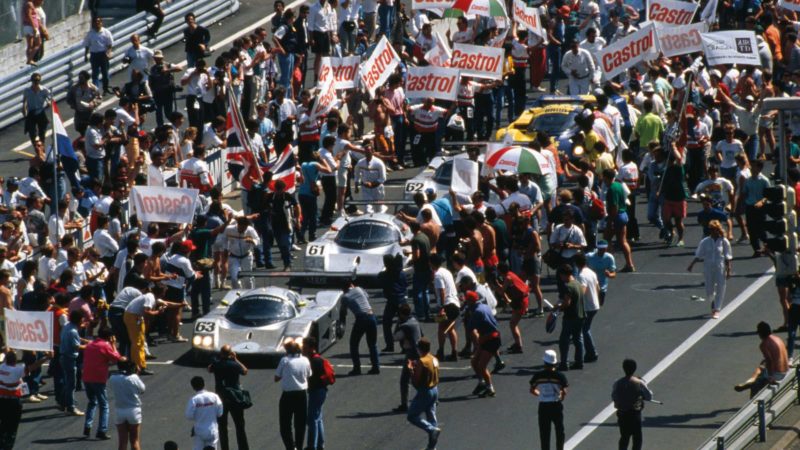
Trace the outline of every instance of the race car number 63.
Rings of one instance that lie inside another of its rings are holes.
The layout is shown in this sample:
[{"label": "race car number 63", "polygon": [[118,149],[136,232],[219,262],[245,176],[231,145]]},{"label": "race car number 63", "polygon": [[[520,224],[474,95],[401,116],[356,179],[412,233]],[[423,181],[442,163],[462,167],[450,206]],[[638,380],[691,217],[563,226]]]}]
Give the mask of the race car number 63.
[{"label": "race car number 63", "polygon": [[310,245],[309,244],[307,253],[312,256],[321,255],[319,256],[323,255],[325,246],[321,245]]},{"label": "race car number 63", "polygon": [[423,184],[424,183],[407,183],[405,188],[406,192],[417,192],[422,190]]},{"label": "race car number 63", "polygon": [[215,327],[215,323],[213,322],[198,322],[195,328],[195,331],[200,332],[213,332]]}]

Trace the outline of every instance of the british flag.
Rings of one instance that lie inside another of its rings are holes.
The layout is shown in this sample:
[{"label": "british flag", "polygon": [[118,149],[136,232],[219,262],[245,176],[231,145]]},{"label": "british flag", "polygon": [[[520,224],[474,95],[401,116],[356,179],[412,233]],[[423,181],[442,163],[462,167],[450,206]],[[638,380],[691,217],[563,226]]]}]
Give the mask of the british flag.
[{"label": "british flag", "polygon": [[228,105],[226,130],[227,156],[228,170],[233,177],[240,182],[244,189],[250,190],[253,184],[263,182],[262,173],[250,139],[246,132],[240,110],[230,89],[228,89],[227,101]]},{"label": "british flag", "polygon": [[296,159],[291,142],[285,146],[285,147],[274,164],[270,169],[273,175],[268,187],[270,191],[274,191],[274,185],[277,180],[282,180],[286,186],[286,192],[293,193],[296,187]]}]

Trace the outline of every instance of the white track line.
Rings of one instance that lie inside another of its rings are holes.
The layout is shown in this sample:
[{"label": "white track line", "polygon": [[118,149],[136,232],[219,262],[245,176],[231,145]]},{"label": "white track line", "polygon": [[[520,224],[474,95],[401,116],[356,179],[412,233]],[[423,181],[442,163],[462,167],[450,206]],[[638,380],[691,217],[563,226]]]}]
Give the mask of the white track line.
[{"label": "white track line", "polygon": [[[472,367],[451,367],[439,365],[439,370],[443,370],[447,371],[448,370],[459,371],[472,370]],[[379,369],[403,369],[403,366],[393,365],[381,365]],[[334,367],[339,368],[347,368],[352,369],[354,366],[351,364],[333,364]],[[365,365],[361,367],[366,367]],[[366,365],[369,366],[369,364]]]},{"label": "white track line", "polygon": [[[212,47],[216,50],[231,44],[235,40],[243,36],[248,35],[256,28],[265,25],[270,22],[275,13],[273,12],[265,17],[265,18],[247,26],[232,34],[219,42],[213,44]],[[25,155],[33,157],[33,155],[23,151],[31,145],[29,141],[26,141],[12,149],[13,152],[21,153]],[[103,109],[115,104],[118,100],[114,95],[100,104],[97,110]],[[288,9],[291,8],[293,9],[300,5],[304,4],[308,0],[296,0],[284,8]],[[74,118],[64,121],[65,128],[71,126],[74,122]],[[184,69],[187,63],[185,59],[176,65]],[[52,133],[49,128],[46,133],[48,137]],[[173,45],[179,44],[179,42]]]},{"label": "white track line", "polygon": [[[721,323],[725,318],[731,314],[751,297],[773,277],[774,269],[770,268],[743,291],[721,311],[721,317],[716,320],[709,320],[691,335],[642,377],[649,383],[651,383],[697,343]],[[608,420],[615,412],[614,404],[610,403],[599,413],[594,417],[566,442],[566,449],[574,449],[602,424]]]}]

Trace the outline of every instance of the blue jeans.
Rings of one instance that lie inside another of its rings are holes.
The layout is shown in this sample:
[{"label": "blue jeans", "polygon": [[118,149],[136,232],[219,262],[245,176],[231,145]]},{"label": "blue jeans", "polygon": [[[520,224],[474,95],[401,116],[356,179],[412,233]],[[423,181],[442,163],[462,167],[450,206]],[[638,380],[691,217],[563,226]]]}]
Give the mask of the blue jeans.
[{"label": "blue jeans", "polygon": [[583,324],[582,329],[582,334],[585,348],[585,352],[587,356],[592,357],[596,357],[597,353],[595,345],[591,331],[591,327],[593,319],[599,310],[593,311],[586,311],[586,317]]},{"label": "blue jeans", "polygon": [[379,4],[378,8],[379,24],[379,33],[386,35],[389,39],[391,32],[394,16],[394,7],[383,4]]},{"label": "blue jeans", "polygon": [[514,97],[510,86],[506,80],[504,84],[493,89],[495,122],[499,126],[501,122],[501,115],[503,107],[503,99],[504,97],[507,103],[508,122],[511,123],[514,119]]},{"label": "blue jeans", "polygon": [[759,152],[759,140],[757,135],[754,135],[749,137],[749,138],[744,144],[744,148],[749,160],[752,161],[756,159]]},{"label": "blue jeans", "polygon": [[558,85],[558,81],[561,76],[561,47],[553,45],[548,45],[546,49],[547,64],[549,68],[550,94],[555,92]]},{"label": "blue jeans", "polygon": [[307,231],[308,233],[308,242],[312,241],[316,239],[317,217],[317,197],[313,195],[304,195],[302,194],[298,196],[303,218],[299,235],[301,239],[305,237]]},{"label": "blue jeans", "polygon": [[[417,389],[417,393],[411,402],[407,414],[407,420],[412,424],[420,428],[429,433],[437,427],[436,406],[438,399],[438,386],[431,388],[423,388]],[[425,414],[426,419],[421,418],[421,414]]]},{"label": "blue jeans", "polygon": [[414,313],[417,318],[421,320],[430,318],[430,302],[428,296],[428,285],[430,284],[431,278],[430,274],[426,271],[423,273],[419,273],[415,270],[412,280],[412,294],[414,301]]},{"label": "blue jeans", "polygon": [[398,161],[401,164],[405,164],[405,154],[406,132],[406,128],[403,116],[401,115],[397,115],[395,116],[391,116],[391,123],[394,134],[394,146]]},{"label": "blue jeans", "polygon": [[91,52],[90,56],[91,76],[93,84],[99,88],[100,87],[99,78],[102,74],[103,84],[103,90],[110,89],[109,68],[109,60],[105,52]]},{"label": "blue jeans", "polygon": [[379,368],[379,359],[377,345],[377,318],[373,315],[368,315],[364,314],[356,317],[350,336],[350,352],[353,365],[355,370],[360,370],[361,364],[360,365],[359,348],[360,342],[365,333],[369,351],[371,364],[373,369]]},{"label": "blue jeans", "polygon": [[354,53],[355,49],[356,38],[357,28],[351,31],[347,32],[342,25],[339,29],[340,44],[343,55],[349,55]]},{"label": "blue jeans", "polygon": [[70,356],[61,355],[60,358],[61,367],[63,375],[63,399],[61,403],[63,406],[69,410],[75,409],[76,406],[74,396],[76,384],[77,359]]},{"label": "blue jeans", "polygon": [[116,338],[118,352],[122,355],[127,357],[129,356],[130,342],[126,327],[123,320],[124,312],[123,308],[114,308],[109,310],[109,322]]},{"label": "blue jeans", "polygon": [[98,429],[97,430],[98,433],[107,433],[108,429],[109,409],[105,383],[84,383],[88,401],[87,408],[85,412],[85,423],[84,427],[91,429],[93,424],[95,410],[99,407],[100,412]]},{"label": "blue jeans", "polygon": [[651,189],[648,195],[647,214],[648,221],[660,229],[664,229],[664,224],[661,215],[661,209],[663,202],[662,200],[657,198],[657,186],[651,186]]},{"label": "blue jeans", "polygon": [[187,68],[194,68],[196,64],[196,62],[198,58],[194,53],[187,52],[186,54]]},{"label": "blue jeans", "polygon": [[787,352],[790,359],[793,355],[795,344],[795,339],[797,335],[797,329],[800,324],[800,305],[791,304],[788,312],[788,320],[787,326],[788,330],[787,347]]},{"label": "blue jeans", "polygon": [[278,54],[278,59],[280,74],[278,84],[285,87],[287,91],[287,98],[292,98],[291,93],[291,84],[292,74],[294,67],[294,53],[289,53],[285,55]]},{"label": "blue jeans", "polygon": [[197,278],[193,281],[190,295],[191,299],[191,303],[193,310],[193,314],[200,314],[200,307],[202,304],[202,314],[204,315],[209,313],[211,305],[211,278],[210,271],[203,271],[203,275],[201,278]]},{"label": "blue jeans", "polygon": [[584,319],[571,319],[563,318],[562,327],[559,342],[559,349],[561,356],[562,364],[567,364],[568,360],[570,340],[575,345],[575,363],[579,365],[583,364],[584,349],[583,334],[582,335]]},{"label": "blue jeans", "polygon": [[307,442],[308,440],[307,448],[315,449],[324,447],[324,434],[323,413],[322,409],[327,395],[327,387],[312,389],[308,389],[308,398],[307,421],[308,431]]},{"label": "blue jeans", "polygon": [[98,180],[102,182],[104,178],[104,159],[86,158],[86,159],[86,166],[90,177]]},{"label": "blue jeans", "polygon": [[[291,265],[291,251],[292,241],[290,232],[284,231],[279,232],[273,230],[272,235],[280,251],[283,263],[287,267]],[[271,248],[264,247],[268,255],[271,253]],[[271,256],[266,256],[264,257],[271,260]]]}]

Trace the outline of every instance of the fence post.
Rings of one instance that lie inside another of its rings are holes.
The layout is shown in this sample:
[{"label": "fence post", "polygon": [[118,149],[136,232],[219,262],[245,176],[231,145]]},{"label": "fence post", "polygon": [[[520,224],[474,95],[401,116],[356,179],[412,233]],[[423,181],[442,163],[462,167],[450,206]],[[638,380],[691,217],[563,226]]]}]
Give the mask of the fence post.
[{"label": "fence post", "polygon": [[716,449],[719,450],[723,450],[725,449],[725,445],[724,438],[723,436],[718,436],[716,439]]},{"label": "fence post", "polygon": [[799,405],[800,403],[800,365],[796,365],[798,366],[795,366],[795,387],[797,394],[797,401]]},{"label": "fence post", "polygon": [[758,422],[759,442],[766,442],[766,423],[765,404],[765,400],[758,400],[757,405]]}]

